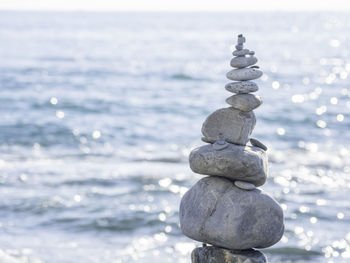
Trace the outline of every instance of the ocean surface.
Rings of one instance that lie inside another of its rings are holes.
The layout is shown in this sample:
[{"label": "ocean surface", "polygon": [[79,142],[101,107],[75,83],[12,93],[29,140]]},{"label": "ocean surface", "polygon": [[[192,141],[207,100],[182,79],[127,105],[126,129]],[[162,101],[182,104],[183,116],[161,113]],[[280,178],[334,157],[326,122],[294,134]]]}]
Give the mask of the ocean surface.
[{"label": "ocean surface", "polygon": [[264,104],[255,111],[258,120],[252,136],[269,146],[269,180],[261,188],[281,203],[285,216],[285,234],[279,243],[263,251],[271,263],[284,262],[350,262],[350,47],[350,14],[326,13],[80,13],[0,12],[0,263],[123,262],[190,262],[190,251],[201,244],[185,237],[179,229],[178,210],[182,195],[203,176],[194,174],[189,168],[188,155],[193,148],[201,145],[201,126],[207,116],[215,110],[226,106],[225,99],[231,94],[223,88],[229,81],[225,78],[237,34],[244,33],[247,39],[246,47],[255,51],[264,75],[257,82],[260,88],[257,94],[263,96]]}]

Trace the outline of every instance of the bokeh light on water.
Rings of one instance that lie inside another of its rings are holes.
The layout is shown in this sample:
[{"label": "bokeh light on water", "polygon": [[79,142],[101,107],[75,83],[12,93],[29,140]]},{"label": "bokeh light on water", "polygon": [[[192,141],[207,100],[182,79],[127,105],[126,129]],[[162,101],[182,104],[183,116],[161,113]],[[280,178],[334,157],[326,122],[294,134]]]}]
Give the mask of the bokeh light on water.
[{"label": "bokeh light on water", "polygon": [[229,14],[59,14],[1,13],[0,20],[0,107],[2,115],[0,122],[0,209],[0,261],[29,262],[161,262],[189,262],[191,250],[198,244],[182,235],[178,225],[178,209],[181,196],[201,177],[190,172],[187,158],[192,148],[202,144],[200,130],[205,117],[215,109],[226,106],[224,101],[230,94],[224,90],[234,35],[243,32],[247,38],[247,47],[255,51],[264,75],[258,82],[265,103],[255,112],[259,121],[252,135],[269,146],[270,174],[267,184],[262,187],[281,203],[286,219],[286,231],[280,243],[264,251],[271,262],[348,262],[350,257],[350,208],[347,201],[350,185],[350,132],[350,92],[348,75],[350,71],[349,31],[350,21],[346,14],[265,14]]}]

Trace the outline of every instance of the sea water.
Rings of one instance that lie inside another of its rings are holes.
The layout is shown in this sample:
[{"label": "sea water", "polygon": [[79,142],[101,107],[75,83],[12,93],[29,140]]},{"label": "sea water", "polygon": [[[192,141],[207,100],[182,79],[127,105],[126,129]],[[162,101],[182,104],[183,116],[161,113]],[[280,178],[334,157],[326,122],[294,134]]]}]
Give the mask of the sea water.
[{"label": "sea water", "polygon": [[189,169],[188,156],[192,149],[201,145],[201,126],[207,116],[216,109],[226,107],[225,98],[231,95],[223,87],[229,81],[225,78],[237,34],[243,33],[247,38],[246,47],[255,51],[264,75],[257,82],[260,88],[256,94],[263,96],[264,103],[255,111],[258,121],[252,135],[267,145],[269,158],[269,179],[261,188],[281,203],[285,216],[285,234],[279,243],[263,251],[271,262],[350,262],[350,208],[349,204],[350,172],[350,61],[349,14],[330,13],[68,13],[0,12],[0,262],[190,262],[190,252],[201,244],[185,237],[179,228],[178,211],[181,197],[201,177]]}]

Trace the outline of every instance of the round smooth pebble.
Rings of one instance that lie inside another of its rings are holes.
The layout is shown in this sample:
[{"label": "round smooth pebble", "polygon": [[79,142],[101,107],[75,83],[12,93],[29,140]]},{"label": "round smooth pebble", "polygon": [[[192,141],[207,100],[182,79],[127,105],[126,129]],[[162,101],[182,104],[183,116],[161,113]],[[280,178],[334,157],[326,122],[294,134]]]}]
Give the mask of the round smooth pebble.
[{"label": "round smooth pebble", "polygon": [[237,180],[237,181],[234,182],[235,185],[239,188],[245,190],[254,190],[255,188],[256,187],[252,184],[247,182]]},{"label": "round smooth pebble", "polygon": [[242,81],[240,82],[234,82],[226,84],[225,89],[230,92],[240,94],[244,94],[258,91],[258,86],[256,83],[249,81]]},{"label": "round smooth pebble", "polygon": [[243,49],[241,50],[237,50],[233,51],[232,55],[235,56],[243,56],[248,55],[251,51],[247,49]]},{"label": "round smooth pebble", "polygon": [[224,140],[220,140],[216,141],[213,145],[213,149],[217,151],[223,150],[224,149],[228,147],[228,143]]},{"label": "round smooth pebble", "polygon": [[234,108],[243,111],[248,112],[253,110],[260,106],[262,103],[262,97],[251,94],[236,94],[238,95],[234,95],[226,99],[226,102]]},{"label": "round smooth pebble", "polygon": [[265,151],[267,151],[268,148],[262,143],[258,140],[253,138],[250,138],[250,141],[251,145],[262,149]]},{"label": "round smooth pebble", "polygon": [[256,79],[261,77],[263,73],[262,71],[257,69],[251,68],[244,68],[240,69],[236,69],[229,71],[226,75],[227,78],[231,80],[239,81],[243,81]]},{"label": "round smooth pebble", "polygon": [[241,56],[239,57],[235,57],[231,59],[230,63],[231,67],[238,68],[244,68],[253,65],[258,61],[256,57],[252,56],[244,57],[246,56]]}]

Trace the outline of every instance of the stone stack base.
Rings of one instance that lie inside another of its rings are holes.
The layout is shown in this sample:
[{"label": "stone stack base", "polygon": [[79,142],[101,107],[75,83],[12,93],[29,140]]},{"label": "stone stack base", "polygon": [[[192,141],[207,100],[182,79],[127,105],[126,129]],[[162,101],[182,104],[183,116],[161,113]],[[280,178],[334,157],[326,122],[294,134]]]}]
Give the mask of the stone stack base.
[{"label": "stone stack base", "polygon": [[193,250],[191,255],[192,263],[267,263],[267,260],[263,253],[259,251],[251,249],[249,250],[236,251],[212,246],[206,246],[204,247],[200,247]]}]

